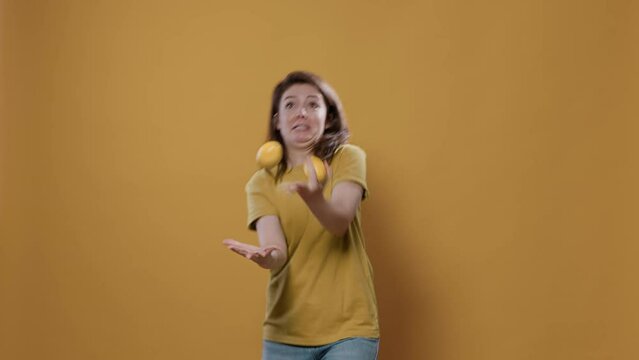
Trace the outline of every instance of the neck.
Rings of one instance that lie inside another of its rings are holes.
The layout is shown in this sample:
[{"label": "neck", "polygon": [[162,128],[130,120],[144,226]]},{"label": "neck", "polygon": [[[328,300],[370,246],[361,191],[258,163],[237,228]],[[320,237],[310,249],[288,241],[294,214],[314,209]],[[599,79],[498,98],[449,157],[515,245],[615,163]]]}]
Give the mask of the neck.
[{"label": "neck", "polygon": [[309,150],[301,149],[290,148],[288,149],[287,150],[287,160],[289,167],[294,167],[298,165],[303,164],[308,156],[311,155]]}]

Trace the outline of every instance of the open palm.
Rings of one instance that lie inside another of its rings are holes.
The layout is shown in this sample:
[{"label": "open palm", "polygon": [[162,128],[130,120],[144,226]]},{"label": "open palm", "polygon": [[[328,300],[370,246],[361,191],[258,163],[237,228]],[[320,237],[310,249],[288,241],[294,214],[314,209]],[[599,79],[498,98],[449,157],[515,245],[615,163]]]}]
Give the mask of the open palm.
[{"label": "open palm", "polygon": [[232,251],[256,263],[263,268],[267,268],[268,262],[268,258],[271,252],[277,249],[275,246],[259,247],[252,245],[239,242],[233,239],[223,239],[223,244]]}]

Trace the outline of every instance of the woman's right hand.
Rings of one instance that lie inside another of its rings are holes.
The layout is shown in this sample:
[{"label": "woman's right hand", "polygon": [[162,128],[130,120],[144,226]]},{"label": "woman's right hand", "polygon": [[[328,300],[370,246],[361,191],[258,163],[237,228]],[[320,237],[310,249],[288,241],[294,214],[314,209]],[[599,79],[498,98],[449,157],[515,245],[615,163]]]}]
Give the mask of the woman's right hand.
[{"label": "woman's right hand", "polygon": [[254,262],[264,269],[269,269],[273,266],[272,261],[272,257],[269,255],[278,248],[274,246],[259,247],[252,245],[239,242],[233,239],[224,239],[223,243],[227,248],[236,253]]}]

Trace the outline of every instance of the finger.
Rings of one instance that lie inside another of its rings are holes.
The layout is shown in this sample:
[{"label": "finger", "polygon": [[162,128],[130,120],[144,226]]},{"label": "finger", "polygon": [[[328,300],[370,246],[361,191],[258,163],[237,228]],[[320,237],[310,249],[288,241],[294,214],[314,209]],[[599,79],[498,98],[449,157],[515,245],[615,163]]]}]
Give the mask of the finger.
[{"label": "finger", "polygon": [[242,256],[245,256],[247,252],[246,250],[240,247],[233,245],[231,245],[227,246],[229,250],[230,250]]},{"label": "finger", "polygon": [[231,247],[248,250],[252,249],[257,249],[257,247],[248,244],[242,243],[233,239],[225,239],[223,242],[224,245],[230,248]]},{"label": "finger", "polygon": [[247,253],[248,252],[244,249],[240,247],[234,246],[230,246],[229,249],[243,255]]},{"label": "finger", "polygon": [[299,191],[300,187],[301,184],[295,183],[291,183],[293,184],[289,184],[288,188],[288,192],[290,193],[294,193]]},{"label": "finger", "polygon": [[238,242],[236,240],[232,239],[225,239],[221,242],[225,245],[228,246],[230,246],[238,244]]},{"label": "finger", "polygon": [[281,183],[277,185],[277,189],[281,191],[288,191],[288,190],[290,187],[291,183],[289,182],[281,182]]},{"label": "finger", "polygon": [[239,249],[235,247],[229,247],[230,250],[243,257],[247,255],[247,252],[241,249]]},{"label": "finger", "polygon": [[291,183],[289,189],[289,193],[298,193],[302,192],[306,189],[308,188],[307,185],[308,184],[300,183]]},{"label": "finger", "polygon": [[279,190],[286,192],[290,194],[297,192],[298,190],[299,183],[295,182],[284,182],[278,185],[278,187]]},{"label": "finger", "polygon": [[235,245],[233,245],[229,246],[229,248],[243,255],[255,253],[261,249],[257,247],[252,245],[240,243],[239,242]]},{"label": "finger", "polygon": [[326,169],[326,173],[327,175],[325,179],[324,183],[327,183],[332,176],[332,169],[329,164],[327,160],[324,160],[323,162]]},{"label": "finger", "polygon": [[313,184],[317,184],[317,175],[311,158],[310,156],[306,158],[306,164],[308,171],[308,178],[309,188],[312,188]]},{"label": "finger", "polygon": [[238,249],[242,249],[243,251],[252,252],[258,251],[260,248],[256,246],[239,242],[231,239],[232,240],[224,244],[228,247],[234,247]]}]

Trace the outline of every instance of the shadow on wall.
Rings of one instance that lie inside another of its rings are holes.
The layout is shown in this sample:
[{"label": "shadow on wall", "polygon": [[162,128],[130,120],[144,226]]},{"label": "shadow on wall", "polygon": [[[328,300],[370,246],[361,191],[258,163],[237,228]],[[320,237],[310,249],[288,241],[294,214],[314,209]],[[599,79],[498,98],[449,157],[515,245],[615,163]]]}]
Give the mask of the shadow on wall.
[{"label": "shadow on wall", "polygon": [[[437,344],[433,328],[437,326],[433,308],[429,305],[430,301],[421,297],[418,290],[429,286],[424,279],[418,279],[415,267],[420,265],[410,263],[407,259],[411,258],[406,253],[411,251],[409,239],[404,237],[411,236],[401,229],[401,215],[397,216],[396,205],[399,200],[394,192],[383,189],[393,189],[392,179],[370,168],[368,180],[372,198],[362,206],[362,222],[367,251],[373,266],[375,286],[379,310],[380,324],[380,349],[379,358],[383,360],[425,359],[441,352]],[[431,322],[426,324],[419,322]]]}]

